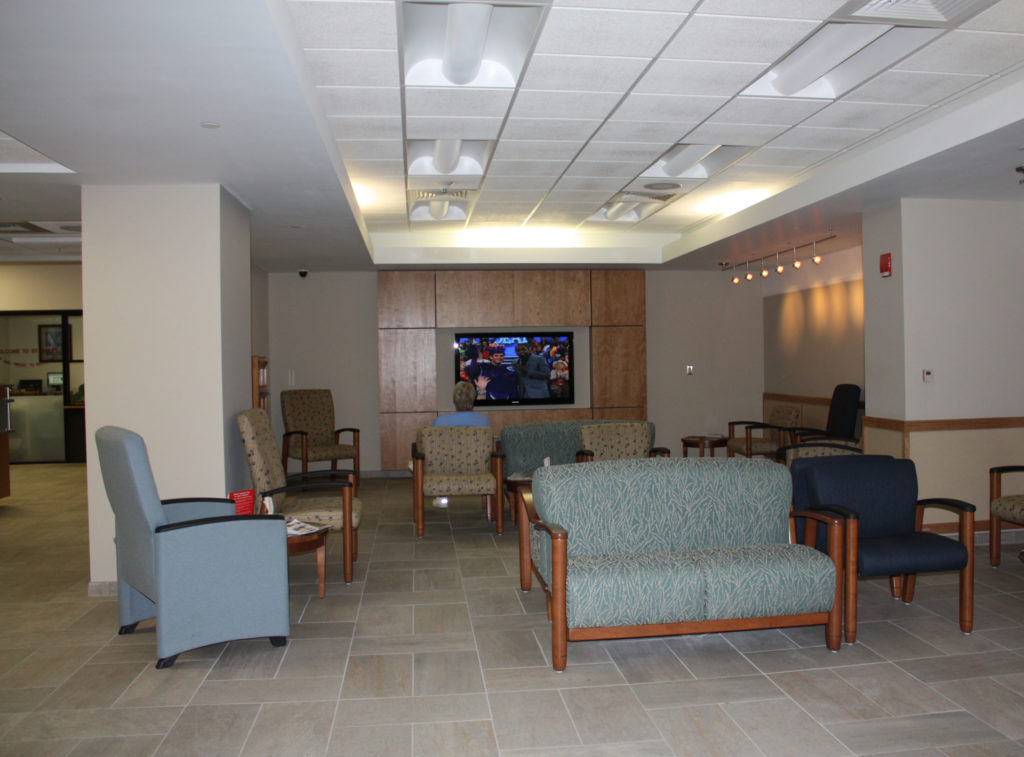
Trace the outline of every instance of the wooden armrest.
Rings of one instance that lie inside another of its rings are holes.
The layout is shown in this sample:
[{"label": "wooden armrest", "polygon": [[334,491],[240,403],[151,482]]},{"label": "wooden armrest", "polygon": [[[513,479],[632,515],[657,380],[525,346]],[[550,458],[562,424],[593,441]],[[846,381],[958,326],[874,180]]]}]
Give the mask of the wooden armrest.
[{"label": "wooden armrest", "polygon": [[1001,475],[1005,473],[1018,472],[1024,472],[1024,465],[1007,465],[1003,466],[997,466],[989,469],[990,474],[994,474]]},{"label": "wooden armrest", "polygon": [[938,507],[952,511],[961,513],[976,512],[976,506],[961,500],[952,498],[927,498],[918,500],[917,507],[922,508],[931,506]]}]

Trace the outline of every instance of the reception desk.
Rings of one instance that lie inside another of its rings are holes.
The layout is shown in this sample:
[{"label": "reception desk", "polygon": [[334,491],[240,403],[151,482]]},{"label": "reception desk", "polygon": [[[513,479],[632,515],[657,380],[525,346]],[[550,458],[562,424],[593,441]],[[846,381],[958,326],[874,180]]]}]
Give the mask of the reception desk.
[{"label": "reception desk", "polygon": [[62,394],[29,394],[13,393],[10,406],[11,430],[8,435],[10,461],[14,463],[33,462],[61,462],[65,461],[64,403]]}]

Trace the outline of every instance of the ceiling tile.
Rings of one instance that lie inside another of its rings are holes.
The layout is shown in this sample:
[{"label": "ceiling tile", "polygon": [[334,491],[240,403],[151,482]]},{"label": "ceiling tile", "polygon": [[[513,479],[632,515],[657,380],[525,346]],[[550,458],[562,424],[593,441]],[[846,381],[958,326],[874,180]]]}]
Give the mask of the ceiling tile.
[{"label": "ceiling tile", "polygon": [[729,100],[725,97],[710,97],[640,94],[630,94],[613,115],[611,120],[643,121],[647,120],[660,121],[699,122],[710,115]]},{"label": "ceiling tile", "polygon": [[343,159],[348,158],[356,160],[363,159],[403,160],[403,150],[404,142],[400,140],[336,140],[338,150]]},{"label": "ceiling tile", "polygon": [[895,65],[896,70],[958,74],[994,74],[1017,65],[1024,55],[1024,35],[965,31],[952,31],[936,40],[921,51]]},{"label": "ceiling tile", "polygon": [[875,130],[844,128],[797,126],[787,131],[772,142],[770,147],[780,147],[806,149],[839,150],[846,148],[877,133]]},{"label": "ceiling tile", "polygon": [[673,144],[679,140],[699,122],[694,121],[689,123],[680,122],[637,121],[610,121],[600,128],[594,136],[595,140],[614,142],[662,143]]},{"label": "ceiling tile", "polygon": [[302,47],[309,49],[389,50],[397,48],[396,16],[395,5],[389,2],[325,2],[292,0],[288,5]]},{"label": "ceiling tile", "polygon": [[496,159],[491,162],[488,172],[488,178],[502,176],[547,176],[552,177],[560,175],[566,166],[564,161],[499,160],[498,160]]},{"label": "ceiling tile", "polygon": [[846,4],[849,0],[704,0],[699,10],[703,14],[754,16],[816,20],[820,21],[830,16]]},{"label": "ceiling tile", "polygon": [[744,17],[703,15],[698,13],[693,16],[669,45],[662,57],[674,59],[731,61],[770,64],[779,59],[813,30],[817,23],[797,20],[782,20]]},{"label": "ceiling tile", "polygon": [[655,56],[686,16],[686,14],[556,7],[550,10],[535,51],[542,54],[583,55],[651,58]]},{"label": "ceiling tile", "polygon": [[556,189],[551,191],[546,200],[545,205],[549,203],[569,203],[588,204],[593,203],[602,204],[610,199],[618,190],[612,192]]},{"label": "ceiling tile", "polygon": [[637,84],[634,92],[679,95],[720,95],[724,92],[732,93],[740,91],[763,74],[766,68],[764,63],[743,63],[716,61],[668,60],[662,59],[655,62]]},{"label": "ceiling tile", "polygon": [[357,160],[344,161],[346,171],[353,180],[358,178],[393,177],[405,177],[405,165],[403,160]]},{"label": "ceiling tile", "polygon": [[543,200],[546,194],[545,190],[512,190],[502,189],[493,191],[481,190],[478,194],[478,203],[482,203],[486,205],[490,203],[529,203],[535,205]]},{"label": "ceiling tile", "polygon": [[587,177],[573,176],[565,176],[559,180],[555,188],[556,190],[591,191],[602,192],[610,196],[621,189],[623,183],[620,178]]},{"label": "ceiling tile", "polygon": [[755,166],[759,165],[772,166],[805,167],[809,166],[830,155],[833,151],[782,148],[764,147],[740,160],[740,164]]},{"label": "ceiling tile", "polygon": [[725,106],[714,115],[714,123],[795,125],[829,104],[830,101],[786,98],[738,97]]},{"label": "ceiling tile", "polygon": [[872,129],[883,129],[921,111],[921,106],[852,102],[843,100],[828,106],[803,122],[803,126],[842,127]]},{"label": "ceiling tile", "polygon": [[1001,2],[984,11],[963,24],[961,28],[973,30],[996,31],[1018,33],[1024,33],[1024,16],[1021,12],[1019,0],[1001,0]]},{"label": "ceiling tile", "polygon": [[488,190],[499,190],[503,189],[516,190],[533,190],[546,191],[550,188],[557,177],[551,176],[495,176],[489,175],[484,180],[483,189]]},{"label": "ceiling tile", "polygon": [[454,139],[477,140],[495,140],[504,119],[498,118],[451,117],[410,117],[406,119],[407,138],[412,139]]},{"label": "ceiling tile", "polygon": [[333,135],[337,139],[401,139],[403,135],[402,130],[402,119],[398,117],[374,116],[358,116],[344,117],[335,116],[327,118]]},{"label": "ceiling tile", "polygon": [[305,57],[309,64],[312,80],[315,85],[335,86],[355,86],[396,87],[400,86],[398,50],[366,50],[362,51],[342,50],[308,50]]},{"label": "ceiling tile", "polygon": [[584,140],[588,139],[601,124],[600,120],[546,119],[516,119],[510,118],[507,123],[502,136],[513,139]]},{"label": "ceiling tile", "polygon": [[689,11],[697,4],[698,0],[554,0],[552,5],[556,7],[602,8],[609,9],[660,11],[669,11],[676,12]]},{"label": "ceiling tile", "polygon": [[649,165],[645,162],[580,161],[576,160],[566,172],[566,176],[589,177],[605,178],[620,177],[624,179],[631,179],[645,169]]},{"label": "ceiling tile", "polygon": [[406,113],[408,117],[441,117],[456,113],[470,113],[477,117],[503,118],[508,109],[513,90],[508,89],[452,88],[433,88],[407,87],[405,91]]},{"label": "ceiling tile", "polygon": [[982,81],[983,76],[953,75],[891,71],[880,75],[848,94],[845,99],[862,102],[905,104],[928,106],[940,101]]},{"label": "ceiling tile", "polygon": [[722,123],[709,121],[702,124],[687,134],[681,141],[694,144],[704,144],[758,146],[766,144],[784,131],[789,127],[784,125],[743,124]]},{"label": "ceiling tile", "polygon": [[401,116],[400,89],[380,87],[316,87],[325,113],[329,116]]},{"label": "ceiling tile", "polygon": [[639,143],[605,142],[591,141],[579,156],[579,160],[599,161],[603,160],[612,161],[640,161],[649,163],[658,157],[670,147],[672,143]]},{"label": "ceiling tile", "polygon": [[522,85],[522,89],[539,90],[571,91],[579,89],[584,82],[587,91],[624,93],[631,87],[648,63],[648,59],[547,55],[535,54],[530,60]]},{"label": "ceiling tile", "polygon": [[493,157],[497,159],[525,159],[558,160],[568,161],[575,157],[585,143],[581,140],[566,141],[516,140],[503,138],[496,147]]},{"label": "ceiling tile", "polygon": [[622,97],[618,93],[520,90],[510,114],[514,118],[549,118],[604,119]]},{"label": "ceiling tile", "polygon": [[500,222],[505,221],[518,223],[523,221],[533,210],[535,206],[533,203],[502,203],[477,203],[472,210],[471,220],[475,222]]}]

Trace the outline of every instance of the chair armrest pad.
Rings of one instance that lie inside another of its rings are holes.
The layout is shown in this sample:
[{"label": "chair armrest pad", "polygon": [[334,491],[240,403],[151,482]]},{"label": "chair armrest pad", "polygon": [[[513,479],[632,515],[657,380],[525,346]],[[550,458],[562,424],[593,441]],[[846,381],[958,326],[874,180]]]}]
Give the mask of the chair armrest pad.
[{"label": "chair armrest pad", "polygon": [[976,511],[976,506],[961,500],[952,498],[928,498],[919,500],[916,504],[920,507],[934,506],[966,513],[972,513]]},{"label": "chair armrest pad", "polygon": [[810,511],[815,512],[835,513],[846,519],[859,519],[859,514],[855,511],[842,505],[817,505],[809,508]]},{"label": "chair armrest pad", "polygon": [[422,451],[418,450],[416,443],[414,442],[412,445],[412,450],[411,454],[413,459],[425,460],[425,455]]},{"label": "chair armrest pad", "polygon": [[210,498],[193,497],[185,498],[166,499],[161,501],[164,512],[169,522],[174,523],[202,518],[235,515],[235,505],[232,499],[224,498]]},{"label": "chair armrest pad", "polygon": [[840,527],[845,516],[839,513],[833,513],[829,511],[824,511],[819,508],[812,507],[808,510],[798,511],[792,511],[789,517],[794,518],[799,517],[818,521],[830,526]]},{"label": "chair armrest pad", "polygon": [[261,492],[260,497],[272,496],[278,493],[292,491],[300,491],[310,489],[339,488],[352,488],[351,482],[345,481],[322,482],[318,481],[307,481],[307,482],[292,484]]},{"label": "chair armrest pad", "polygon": [[200,527],[218,523],[237,521],[245,523],[251,522],[254,520],[275,520],[284,521],[284,515],[237,515],[210,517],[165,524],[157,527],[154,532],[161,533],[186,528]]},{"label": "chair armrest pad", "polygon": [[541,530],[549,534],[552,539],[566,539],[568,534],[564,528],[557,524],[547,524],[541,521],[533,505],[533,497],[532,492],[523,492],[522,497],[528,520],[536,529]]},{"label": "chair armrest pad", "polygon": [[1007,465],[1003,466],[997,466],[989,469],[989,473],[1000,474],[1015,472],[1024,472],[1024,465]]},{"label": "chair armrest pad", "polygon": [[359,428],[349,427],[345,427],[343,428],[335,429],[333,433],[338,434],[346,432],[350,432],[358,434],[360,430]]}]

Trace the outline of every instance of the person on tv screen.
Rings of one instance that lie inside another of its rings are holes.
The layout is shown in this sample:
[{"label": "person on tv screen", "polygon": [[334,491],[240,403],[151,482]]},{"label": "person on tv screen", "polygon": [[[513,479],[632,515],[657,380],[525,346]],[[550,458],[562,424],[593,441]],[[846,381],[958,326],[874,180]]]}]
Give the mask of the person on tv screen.
[{"label": "person on tv screen", "polygon": [[519,397],[528,399],[549,398],[548,377],[550,372],[546,360],[539,354],[540,346],[534,342],[526,343],[518,343],[515,348],[518,360],[514,367],[517,373]]},{"label": "person on tv screen", "polygon": [[486,361],[480,365],[480,371],[476,381],[479,396],[484,396],[488,399],[497,400],[517,399],[517,381],[515,373],[503,363],[505,354],[502,348],[496,345],[491,345],[488,351],[483,352],[483,356]]},{"label": "person on tv screen", "polygon": [[453,399],[455,407],[455,412],[439,415],[432,422],[431,426],[475,426],[490,427],[490,421],[484,414],[474,411],[473,407],[477,392],[473,384],[467,381],[460,381],[455,384],[453,391]]},{"label": "person on tv screen", "polygon": [[559,398],[565,398],[569,396],[569,370],[568,363],[563,360],[556,360],[552,365],[550,380],[550,393],[552,397]]}]

